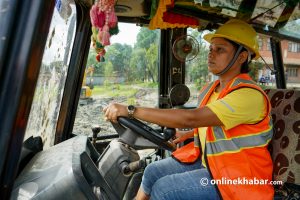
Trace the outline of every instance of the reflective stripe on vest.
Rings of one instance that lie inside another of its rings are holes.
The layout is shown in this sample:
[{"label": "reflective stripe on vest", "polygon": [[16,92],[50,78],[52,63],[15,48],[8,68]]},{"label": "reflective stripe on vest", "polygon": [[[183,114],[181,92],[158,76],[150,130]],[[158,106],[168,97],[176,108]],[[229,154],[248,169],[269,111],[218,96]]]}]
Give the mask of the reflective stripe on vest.
[{"label": "reflective stripe on vest", "polygon": [[204,99],[204,98],[207,94],[214,84],[214,82],[213,82],[209,84],[200,92],[200,93],[198,97],[198,106],[199,108],[202,103]]},{"label": "reflective stripe on vest", "polygon": [[233,83],[232,82],[231,87],[234,87],[241,83],[253,84],[256,85],[254,81],[253,80],[249,80],[237,78],[238,79],[235,79]]},{"label": "reflective stripe on vest", "polygon": [[[272,126],[270,126],[270,129],[266,131],[262,132],[258,134],[254,134],[245,136],[236,137],[228,139],[225,139],[225,133],[223,132],[222,128],[218,127],[214,127],[214,132],[216,137],[216,141],[214,142],[207,142],[206,144],[206,148],[207,156],[215,155],[219,155],[223,153],[233,153],[238,152],[243,149],[248,148],[266,146],[272,138]],[[221,135],[224,136],[223,138],[218,137]],[[216,135],[217,132],[217,137]]]}]

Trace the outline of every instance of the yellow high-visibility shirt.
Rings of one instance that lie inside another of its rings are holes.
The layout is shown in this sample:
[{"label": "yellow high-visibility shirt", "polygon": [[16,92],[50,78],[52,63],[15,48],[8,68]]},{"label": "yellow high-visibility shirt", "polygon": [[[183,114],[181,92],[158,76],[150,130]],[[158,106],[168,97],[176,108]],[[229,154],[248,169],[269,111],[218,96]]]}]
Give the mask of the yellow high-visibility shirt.
[{"label": "yellow high-visibility shirt", "polygon": [[[242,88],[234,91],[224,97],[224,98],[217,100],[219,93],[215,92],[212,94],[206,106],[214,113],[215,113],[220,120],[223,123],[225,131],[241,124],[254,124],[260,121],[265,117],[266,113],[265,102],[264,104],[265,99],[262,93],[256,89],[248,88]],[[204,152],[206,133],[207,127],[200,127],[198,129],[201,146],[202,152],[202,163],[206,168],[206,164],[204,158]]]}]

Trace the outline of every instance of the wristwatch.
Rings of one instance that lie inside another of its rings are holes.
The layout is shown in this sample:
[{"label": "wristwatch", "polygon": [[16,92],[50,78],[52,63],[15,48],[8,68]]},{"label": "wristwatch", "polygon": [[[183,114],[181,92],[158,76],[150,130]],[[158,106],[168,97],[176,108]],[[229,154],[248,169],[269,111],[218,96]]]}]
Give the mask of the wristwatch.
[{"label": "wristwatch", "polygon": [[127,109],[128,113],[128,116],[129,118],[133,118],[133,115],[136,109],[137,108],[133,105],[128,105]]}]

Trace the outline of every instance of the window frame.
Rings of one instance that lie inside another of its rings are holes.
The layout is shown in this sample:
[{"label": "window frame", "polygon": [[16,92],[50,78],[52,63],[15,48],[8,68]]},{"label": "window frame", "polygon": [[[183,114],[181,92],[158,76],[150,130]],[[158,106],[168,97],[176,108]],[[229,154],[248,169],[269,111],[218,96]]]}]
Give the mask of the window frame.
[{"label": "window frame", "polygon": [[[90,20],[89,14],[89,10],[92,5],[86,7],[76,3],[77,17],[77,21],[76,30],[73,47],[70,59],[68,74],[67,75],[59,114],[56,129],[54,145],[63,141],[72,137],[72,132],[76,114],[84,73],[90,46],[91,25]],[[84,54],[81,53],[84,52]]]},{"label": "window frame", "polygon": [[297,43],[289,41],[288,44],[288,52],[297,53],[299,53],[300,51],[300,43]]},{"label": "window frame", "polygon": [[298,72],[298,68],[294,67],[290,67],[292,68],[287,68],[287,73],[288,77],[292,77],[295,78],[299,76],[297,76]]},{"label": "window frame", "polygon": [[1,74],[0,85],[1,94],[0,99],[0,111],[2,119],[0,123],[0,170],[1,174],[0,199],[8,199],[18,170],[18,162],[20,155],[27,122],[33,97],[38,74],[43,54],[44,47],[46,43],[46,37],[40,37],[40,33],[48,33],[55,3],[55,1],[38,1],[34,4],[30,1],[9,1],[13,8],[18,8],[18,10],[10,10],[13,12],[6,26],[14,25],[13,36],[9,40],[9,46],[4,47],[5,55],[0,68],[6,67]]}]

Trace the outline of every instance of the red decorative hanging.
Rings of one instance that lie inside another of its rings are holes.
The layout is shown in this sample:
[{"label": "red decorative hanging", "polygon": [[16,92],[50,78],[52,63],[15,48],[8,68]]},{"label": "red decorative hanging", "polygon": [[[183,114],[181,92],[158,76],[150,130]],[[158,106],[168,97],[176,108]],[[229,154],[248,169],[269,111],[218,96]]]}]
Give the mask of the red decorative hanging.
[{"label": "red decorative hanging", "polygon": [[[110,40],[111,34],[118,34],[118,29],[116,32],[117,26],[117,24],[118,20],[114,10],[115,0],[100,0],[95,2],[90,11],[90,15],[92,26],[92,33],[93,31],[92,38],[93,46],[95,47],[97,54],[96,58],[99,62],[104,60],[103,57],[105,53],[104,47],[110,45]],[[110,29],[114,29],[111,32]]]}]

